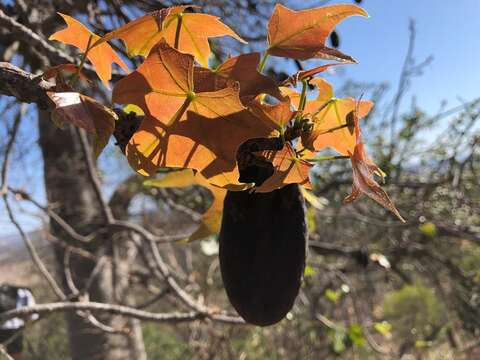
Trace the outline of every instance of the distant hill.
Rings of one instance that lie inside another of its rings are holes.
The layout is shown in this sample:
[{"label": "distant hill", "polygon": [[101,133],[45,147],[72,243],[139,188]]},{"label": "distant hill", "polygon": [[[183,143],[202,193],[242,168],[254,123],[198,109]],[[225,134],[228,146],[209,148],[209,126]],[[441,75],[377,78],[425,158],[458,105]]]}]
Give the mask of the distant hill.
[{"label": "distant hill", "polygon": [[[38,280],[38,276],[32,276],[38,273],[34,268],[30,255],[20,235],[5,236],[0,238],[0,283],[7,282],[26,286],[31,285]],[[50,259],[52,255],[51,244],[45,239],[44,232],[40,230],[27,233],[41,259],[47,263],[51,263]]]}]

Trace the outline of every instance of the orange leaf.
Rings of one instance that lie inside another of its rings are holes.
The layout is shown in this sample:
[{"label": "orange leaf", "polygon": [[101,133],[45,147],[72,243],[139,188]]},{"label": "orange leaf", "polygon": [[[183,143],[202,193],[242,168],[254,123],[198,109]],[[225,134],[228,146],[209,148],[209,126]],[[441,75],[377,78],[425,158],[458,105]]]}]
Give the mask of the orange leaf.
[{"label": "orange leaf", "polygon": [[290,122],[297,113],[296,111],[292,111],[290,101],[287,97],[287,101],[282,101],[277,104],[273,105],[263,103],[257,100],[252,101],[249,105],[251,112],[255,114],[258,118],[264,122],[266,126],[271,128],[272,130],[276,130],[281,132],[284,126]]},{"label": "orange leaf", "polygon": [[[353,125],[345,127],[347,123],[349,114],[352,115],[356,108],[356,101],[352,98],[337,99],[333,97],[333,89],[330,83],[320,78],[315,78],[310,80],[310,84],[315,85],[318,91],[317,99],[307,100],[305,105],[304,114],[310,116],[314,125],[312,131],[308,134],[302,136],[302,145],[307,149],[313,152],[317,152],[326,147],[331,147],[343,155],[349,155],[349,153],[353,153],[357,137],[353,131]],[[281,94],[289,98],[294,106],[298,107],[300,94],[293,89],[282,87]],[[368,114],[373,106],[373,102],[369,101],[359,101],[357,117],[362,118]]]},{"label": "orange leaf", "polygon": [[160,167],[179,167],[196,169],[214,185],[232,188],[244,188],[249,186],[238,182],[238,170],[236,162],[236,153],[239,146],[246,140],[256,137],[266,137],[271,134],[271,129],[245,109],[239,99],[239,90],[236,83],[218,91],[208,92],[197,92],[192,80],[193,74],[193,56],[177,52],[162,40],[137,70],[117,83],[113,92],[113,101],[121,103],[132,103],[142,107],[146,115],[140,127],[130,140],[126,150],[130,165],[141,174],[153,174]]},{"label": "orange leaf", "polygon": [[[313,151],[319,151],[326,147],[331,147],[343,155],[348,155],[353,152],[356,142],[356,138],[355,134],[352,130],[352,126],[339,128],[347,123],[347,117],[355,111],[356,103],[355,99],[351,98],[346,98],[342,99],[333,99],[317,114],[313,117],[314,129],[309,135],[302,138],[302,142],[305,147]],[[360,101],[359,108],[358,117],[363,118],[368,114],[373,106],[373,102],[369,101]]]},{"label": "orange leaf", "polygon": [[303,70],[299,71],[295,74],[287,78],[281,85],[283,86],[287,86],[291,84],[291,85],[296,86],[298,82],[299,82],[305,79],[312,77],[329,69],[330,67],[335,66],[343,65],[345,63],[330,63],[332,64],[327,64],[323,65],[307,70]]},{"label": "orange leaf", "polygon": [[125,42],[129,55],[138,55],[147,56],[153,47],[159,42],[163,37],[170,46],[175,46],[175,40],[177,32],[177,27],[180,26],[178,45],[177,50],[194,55],[195,59],[204,67],[208,67],[208,60],[210,53],[210,47],[208,41],[208,37],[230,36],[242,42],[246,42],[231,29],[216,17],[208,14],[186,13],[183,11],[190,6],[177,6],[153,12],[133,21],[110,33],[105,36],[103,40],[109,40],[115,38],[120,38]]},{"label": "orange leaf", "polygon": [[404,220],[387,194],[374,179],[374,173],[383,173],[368,157],[365,152],[364,144],[360,142],[361,143],[356,144],[353,155],[350,152],[353,172],[353,182],[351,194],[346,197],[344,201],[346,203],[350,203],[356,200],[363,193],[389,210],[403,222],[406,222]]},{"label": "orange leaf", "polygon": [[[101,38],[91,32],[81,23],[75,19],[65,14],[57,13],[63,18],[68,27],[53,34],[49,38],[49,40],[57,40],[67,44],[72,45],[79,48],[84,54],[87,48],[91,36],[90,46]],[[127,72],[129,72],[129,68],[123,61],[107,43],[103,43],[89,50],[87,57],[94,66],[99,77],[106,87],[109,88],[109,81],[111,78],[112,69],[112,64],[115,63],[121,67]]]},{"label": "orange leaf", "polygon": [[108,142],[109,139],[114,130],[117,117],[115,113],[98,102],[94,99],[76,92],[46,92],[51,100],[55,103],[56,107],[53,114],[64,123],[70,123],[85,130],[93,135],[95,139],[94,146],[94,154],[96,158],[99,155]]},{"label": "orange leaf", "polygon": [[153,50],[141,65],[133,72],[115,84],[112,95],[113,102],[124,104],[134,104],[140,106],[145,113],[157,118],[165,124],[169,124],[173,120],[175,115],[189,97],[194,96],[193,77],[193,57],[190,55],[183,54],[170,47],[163,39]]},{"label": "orange leaf", "polygon": [[247,53],[229,59],[219,66],[214,70],[203,68],[195,68],[195,72],[194,76],[196,84],[202,84],[206,91],[215,91],[226,87],[229,82],[234,81],[238,81],[240,85],[240,96],[244,105],[260,94],[265,93],[278,98],[281,97],[276,84],[273,79],[258,72],[257,68],[260,61],[260,53]]},{"label": "orange leaf", "polygon": [[340,61],[355,62],[353,58],[340,52],[340,51],[325,46],[325,42],[330,34],[339,22],[350,16],[357,15],[368,16],[367,12],[358,6],[346,4],[340,4],[299,11],[294,11],[289,9],[282,5],[277,4],[268,25],[268,40],[269,44],[268,53],[271,55],[292,58],[300,60],[315,58],[331,59]]},{"label": "orange leaf", "polygon": [[187,5],[185,6],[175,6],[154,11],[136,19],[112,31],[104,36],[101,41],[108,41],[119,37],[125,44],[128,56],[131,57],[138,55],[146,57],[150,51],[164,36],[162,30],[164,23],[167,19],[171,15],[173,16],[182,12],[190,6]]},{"label": "orange leaf", "polygon": [[358,118],[360,102],[357,102],[353,119],[356,138],[356,143],[353,154],[349,152],[351,158],[353,174],[353,181],[351,194],[347,196],[344,200],[345,203],[350,203],[356,200],[363,193],[389,210],[403,222],[406,222],[404,220],[387,194],[374,179],[374,174],[378,174],[383,178],[385,175],[381,169],[367,156],[359,123],[359,116]]},{"label": "orange leaf", "polygon": [[[314,113],[322,106],[333,97],[333,89],[332,85],[325,80],[321,78],[315,78],[309,81],[309,83],[317,88],[318,94],[316,99],[311,100],[307,100],[305,106],[304,113]],[[297,108],[299,107],[300,94],[296,90],[286,87],[280,87],[281,95],[286,96],[290,99],[293,106]]]},{"label": "orange leaf", "polygon": [[221,225],[223,210],[223,204],[227,191],[227,190],[211,185],[198,171],[195,175],[191,169],[186,169],[181,171],[176,171],[169,173],[160,179],[145,180],[144,184],[148,186],[152,186],[164,188],[181,187],[187,187],[193,185],[199,185],[208,189],[214,197],[210,206],[202,216],[201,223],[197,229],[188,239],[189,242],[207,237],[208,236],[219,233]]},{"label": "orange leaf", "polygon": [[306,161],[299,159],[289,143],[286,143],[283,149],[278,151],[271,151],[258,153],[273,163],[274,169],[274,174],[270,177],[260,186],[254,189],[257,192],[269,192],[282,187],[288,184],[297,183],[311,190],[311,184],[309,180],[309,171],[314,166]]}]

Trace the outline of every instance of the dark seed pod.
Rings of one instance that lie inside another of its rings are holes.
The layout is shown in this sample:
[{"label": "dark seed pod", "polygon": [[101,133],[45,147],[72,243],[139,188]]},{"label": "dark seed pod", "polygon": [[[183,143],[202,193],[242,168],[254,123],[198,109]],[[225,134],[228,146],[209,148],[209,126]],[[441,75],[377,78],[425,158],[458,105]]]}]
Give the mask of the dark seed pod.
[{"label": "dark seed pod", "polygon": [[292,307],[300,288],[304,271],[306,256],[307,230],[305,219],[304,200],[297,184],[292,184],[268,193],[228,192],[225,200],[223,217],[219,240],[220,244],[219,254],[221,271],[225,289],[232,305],[246,322],[261,326],[271,325],[281,320]]}]

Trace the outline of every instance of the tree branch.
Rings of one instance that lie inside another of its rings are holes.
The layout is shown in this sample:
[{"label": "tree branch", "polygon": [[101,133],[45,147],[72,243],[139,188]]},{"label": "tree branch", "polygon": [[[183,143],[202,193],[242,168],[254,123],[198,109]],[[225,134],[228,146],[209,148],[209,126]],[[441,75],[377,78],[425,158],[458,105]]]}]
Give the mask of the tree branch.
[{"label": "tree branch", "polygon": [[244,323],[242,319],[226,315],[218,314],[209,314],[191,311],[186,313],[177,312],[167,313],[155,313],[137,309],[127,306],[94,302],[59,302],[55,303],[42,304],[19,308],[5,312],[0,314],[0,323],[16,317],[27,317],[32,314],[45,315],[50,315],[57,312],[78,311],[78,310],[89,311],[99,311],[112,314],[125,316],[147,321],[160,322],[167,322],[174,323],[205,319],[210,319],[214,321],[225,323],[238,324]]},{"label": "tree branch", "polygon": [[0,62],[0,95],[4,95],[16,97],[20,102],[29,103],[35,103],[42,109],[49,109],[51,102],[46,93],[46,92],[54,89],[54,85],[46,81],[39,75],[34,75],[19,68],[9,63],[4,62]]}]

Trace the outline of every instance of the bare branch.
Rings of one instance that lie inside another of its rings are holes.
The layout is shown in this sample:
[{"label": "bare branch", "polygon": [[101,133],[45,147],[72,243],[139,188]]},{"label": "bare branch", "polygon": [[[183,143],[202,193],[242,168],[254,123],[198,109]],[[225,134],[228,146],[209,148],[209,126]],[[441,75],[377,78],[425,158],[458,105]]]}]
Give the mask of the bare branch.
[{"label": "bare branch", "polygon": [[14,309],[0,314],[0,323],[16,317],[26,317],[33,314],[44,315],[50,315],[57,312],[76,311],[80,310],[91,311],[98,311],[112,314],[125,316],[147,321],[158,322],[166,322],[175,323],[191,321],[193,320],[210,319],[214,321],[233,324],[240,324],[244,323],[241,318],[218,314],[210,314],[195,312],[194,311],[185,313],[178,312],[164,313],[155,313],[137,309],[130,307],[121,305],[100,303],[96,302],[59,302],[55,303],[42,304]]},{"label": "bare branch", "polygon": [[6,15],[0,8],[0,24],[9,29],[13,33],[19,36],[19,39],[23,41],[31,46],[35,46],[41,50],[44,54],[48,55],[49,59],[54,62],[61,63],[74,63],[75,59],[69,55],[62,51],[49,44],[45,39],[37,34],[32,30],[25,26],[19,23],[14,19]]},{"label": "bare branch", "polygon": [[51,102],[45,92],[53,90],[54,86],[53,84],[43,80],[41,76],[37,76],[23,70],[9,63],[4,62],[0,62],[0,95],[15,96],[20,102],[31,103],[36,103],[40,108],[45,109],[49,108]]}]

